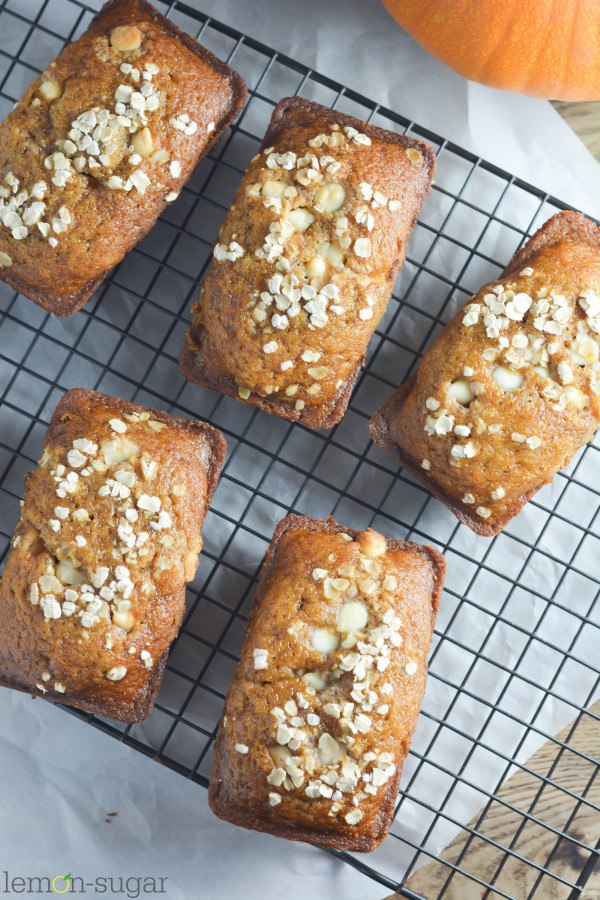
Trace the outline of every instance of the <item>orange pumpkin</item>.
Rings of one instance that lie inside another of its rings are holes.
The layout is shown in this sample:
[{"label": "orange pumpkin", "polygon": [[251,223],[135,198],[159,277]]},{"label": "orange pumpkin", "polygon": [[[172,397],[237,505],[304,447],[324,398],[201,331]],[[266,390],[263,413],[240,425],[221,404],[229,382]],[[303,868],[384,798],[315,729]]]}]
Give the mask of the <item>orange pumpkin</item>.
[{"label": "orange pumpkin", "polygon": [[600,99],[600,0],[383,0],[384,4],[401,25],[427,50],[465,77],[494,87],[540,97],[575,101]]}]

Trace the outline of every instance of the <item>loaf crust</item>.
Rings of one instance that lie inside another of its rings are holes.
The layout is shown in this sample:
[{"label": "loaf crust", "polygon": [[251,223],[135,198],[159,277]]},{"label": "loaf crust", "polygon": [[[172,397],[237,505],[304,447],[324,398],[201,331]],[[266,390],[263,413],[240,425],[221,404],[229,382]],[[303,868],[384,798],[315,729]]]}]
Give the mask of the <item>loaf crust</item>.
[{"label": "loaf crust", "polygon": [[190,381],[246,401],[267,411],[314,428],[329,428],[341,419],[360,370],[370,338],[384,312],[406,252],[406,244],[432,180],[436,156],[428,145],[297,97],[282,100],[275,109],[260,152],[249,166],[220,232],[213,259],[199,299],[192,309],[193,320],[181,357],[182,372]]},{"label": "loaf crust", "polygon": [[[384,538],[371,530],[359,533],[336,524],[293,515],[280,522],[266,555],[238,665],[218,730],[209,793],[209,804],[217,816],[233,823],[281,837],[353,851],[371,851],[384,839],[392,819],[402,768],[419,713],[426,682],[427,656],[445,572],[444,558],[432,548]],[[355,598],[368,613],[368,622],[353,621],[363,629],[341,635],[346,644],[326,655],[313,648],[314,627],[325,640],[338,634],[340,608],[355,592],[351,585],[359,581],[362,586]],[[331,747],[350,751],[343,761],[332,761],[328,771],[338,773],[329,779],[319,755],[333,752]],[[342,677],[330,679],[321,692],[306,683],[318,673],[322,681],[329,678],[328,672],[336,672]],[[372,668],[366,668],[367,642],[378,648]],[[296,769],[282,769],[281,753],[294,757]],[[350,668],[352,651],[366,671]],[[288,734],[279,732],[281,724],[292,731],[291,745],[285,746]],[[372,553],[373,543],[380,557],[366,556],[362,548]],[[296,740],[296,727],[307,737]],[[372,793],[361,790],[370,782]],[[367,599],[371,583],[377,586]],[[279,745],[273,758],[269,749]],[[365,654],[356,652],[356,641]],[[335,780],[343,774],[346,784]],[[295,787],[290,777],[299,778]]]},{"label": "loaf crust", "polygon": [[[166,204],[175,198],[201,158],[219,138],[243,104],[247,91],[241,77],[143,0],[110,0],[94,18],[86,32],[72,44],[34,81],[0,127],[0,277],[51,313],[62,317],[78,311],[122,258],[150,230]],[[116,29],[132,25],[141,36],[140,48],[122,52],[111,45]],[[150,131],[151,141],[138,152],[145,128]],[[100,116],[112,115],[107,130],[99,129]],[[135,99],[123,100],[123,88],[135,90]],[[86,130],[72,131],[76,120]],[[78,118],[85,113],[87,124]]]},{"label": "loaf crust", "polygon": [[[464,523],[479,535],[494,536],[517,514],[533,495],[555,475],[594,434],[600,424],[600,371],[599,356],[600,308],[600,231],[596,225],[577,212],[561,212],[547,221],[513,258],[499,279],[485,286],[457,315],[423,357],[417,370],[375,414],[371,423],[371,437],[423,483]],[[466,408],[448,393],[448,385],[457,378],[468,382],[475,397]],[[450,447],[472,445],[473,456],[452,457]],[[442,421],[442,433],[436,432],[436,420],[441,416],[453,418],[452,423]],[[500,385],[506,368],[512,389]],[[457,425],[471,429],[469,435],[452,432]],[[498,342],[504,337],[510,344],[503,347]]]},{"label": "loaf crust", "polygon": [[176,637],[184,610],[185,582],[193,579],[202,543],[200,530],[224,461],[226,445],[221,433],[207,424],[179,418],[86,390],[71,390],[61,399],[52,418],[39,467],[27,477],[24,504],[0,584],[0,684],[64,703],[88,712],[129,723],[142,721],[150,714],[163,672],[169,646]]}]

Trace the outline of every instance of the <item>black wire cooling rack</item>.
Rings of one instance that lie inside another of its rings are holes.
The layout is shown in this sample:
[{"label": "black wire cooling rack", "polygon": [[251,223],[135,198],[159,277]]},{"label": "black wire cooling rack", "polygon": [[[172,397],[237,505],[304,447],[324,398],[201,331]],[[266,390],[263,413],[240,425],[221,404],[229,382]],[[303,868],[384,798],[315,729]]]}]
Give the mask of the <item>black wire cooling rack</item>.
[{"label": "black wire cooling rack", "polygon": [[[226,467],[204,528],[205,547],[180,636],[172,650],[156,710],[146,724],[129,728],[86,715],[83,719],[206,787],[215,728],[238,654],[255,575],[275,525],[288,511],[327,516],[361,529],[371,524],[388,535],[433,543],[447,555],[448,581],[435,634],[427,695],[403,778],[396,817],[387,841],[372,856],[337,855],[389,889],[420,898],[406,883],[423,864],[437,859],[444,877],[427,897],[580,897],[598,853],[578,824],[582,815],[598,818],[598,765],[574,738],[576,726],[598,724],[590,706],[599,682],[600,493],[597,488],[600,456],[593,443],[494,540],[477,538],[368,440],[368,418],[410,371],[428,342],[480,284],[496,275],[529,233],[564,204],[396,114],[176,1],[160,8],[242,73],[251,89],[248,104],[237,121],[141,245],[129,255],[85,309],[67,320],[54,319],[4,285],[0,285],[0,548],[3,560],[18,516],[23,477],[39,457],[45,428],[61,392],[73,386],[88,387],[209,421],[223,430],[230,445]],[[437,184],[424,208],[392,301],[371,343],[368,361],[342,423],[328,433],[314,433],[184,382],[176,366],[191,303],[210,259],[212,242],[243,171],[256,151],[276,101],[297,93],[395,130],[405,131],[430,142],[438,154]],[[0,0],[0,113],[3,117],[38,71],[87,26],[93,7],[78,0]],[[514,773],[532,780],[535,789],[526,802],[508,801],[497,790]],[[526,762],[533,750],[550,740],[556,759],[546,770]],[[570,763],[588,773],[583,790],[559,779]],[[550,789],[554,805],[568,800],[569,810],[557,826],[542,798]],[[489,848],[493,862],[482,872],[470,866],[472,848]],[[487,829],[488,817],[495,810],[504,816],[503,839]],[[456,852],[442,856],[442,850],[459,830],[464,840]],[[559,863],[567,854],[576,861],[568,878]],[[518,871],[520,888],[516,895],[506,873]],[[523,837],[535,829],[535,855]]]}]

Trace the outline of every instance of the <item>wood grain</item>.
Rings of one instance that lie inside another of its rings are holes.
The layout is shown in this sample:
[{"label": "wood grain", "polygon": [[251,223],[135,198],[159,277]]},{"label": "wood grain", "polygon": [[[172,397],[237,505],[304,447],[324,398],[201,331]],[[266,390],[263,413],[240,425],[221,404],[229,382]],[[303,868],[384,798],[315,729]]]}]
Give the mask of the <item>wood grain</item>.
[{"label": "wood grain", "polygon": [[[600,838],[600,817],[590,805],[580,804],[574,796],[519,769],[498,791],[495,799],[468,824],[482,836],[469,841],[469,832],[462,831],[442,853],[442,859],[451,865],[458,865],[486,883],[495,876],[496,887],[517,900],[524,900],[535,886],[535,897],[541,900],[567,900],[572,890],[554,878],[540,873],[530,865],[512,856],[497,872],[505,853],[489,842],[496,843],[573,883],[577,882],[587,866],[592,864],[593,856],[576,842],[593,847]],[[569,745],[564,751],[553,741],[546,742],[528,761],[527,768],[576,795],[585,794],[590,804],[600,804],[600,779],[596,765],[578,755],[577,751],[594,759],[598,758],[600,747],[600,728],[597,717],[600,713],[599,701],[573,724],[564,729],[558,737]],[[434,860],[409,877],[406,887],[430,900],[438,900],[452,870],[448,865]],[[480,900],[485,888],[463,875],[454,874],[443,895],[444,900]],[[580,900],[600,900],[600,867],[596,868]],[[530,815],[517,836],[517,830],[523,818],[514,808]],[[566,833],[566,837],[552,834],[545,825]],[[500,896],[490,892],[489,897]]]},{"label": "wood grain", "polygon": [[600,161],[600,101],[592,102],[573,103],[561,101],[554,101],[553,105],[562,117],[571,127],[596,158]]}]

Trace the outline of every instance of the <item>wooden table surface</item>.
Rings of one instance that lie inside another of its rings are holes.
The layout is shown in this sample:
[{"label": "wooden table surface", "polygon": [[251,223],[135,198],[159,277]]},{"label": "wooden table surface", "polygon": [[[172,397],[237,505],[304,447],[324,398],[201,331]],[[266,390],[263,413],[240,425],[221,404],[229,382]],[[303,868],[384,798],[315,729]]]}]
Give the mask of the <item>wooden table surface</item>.
[{"label": "wooden table surface", "polygon": [[[503,856],[490,841],[503,846],[512,846],[515,852],[541,866],[545,866],[550,852],[555,848],[551,863],[551,870],[572,882],[576,882],[587,860],[572,842],[562,839],[557,842],[553,834],[529,819],[515,840],[515,814],[509,809],[511,805],[530,814],[560,831],[571,820],[566,831],[583,843],[593,846],[600,840],[600,819],[588,806],[578,807],[572,796],[519,769],[497,792],[497,800],[481,811],[468,824],[483,836],[468,843],[469,832],[461,831],[441,855],[449,865],[433,860],[408,879],[406,887],[429,900],[437,900],[451,871],[448,866],[457,863],[484,882],[493,877]],[[561,784],[575,795],[583,793],[594,774],[594,767],[571,750],[559,753],[560,747],[555,742],[547,742],[527,762],[528,769]],[[556,101],[553,105],[600,162],[600,102],[570,103]],[[520,863],[513,856],[504,865],[496,881],[498,889],[519,900],[529,895],[538,874],[531,866]],[[597,759],[600,752],[600,731],[597,720],[585,715],[574,725],[569,726],[559,735],[569,746]],[[444,900],[478,900],[485,891],[477,882],[458,874],[443,893]],[[536,888],[535,897],[541,900],[570,900],[570,891],[554,879],[543,877]],[[600,864],[589,879],[579,900],[600,900]],[[596,777],[587,795],[590,802],[600,804],[600,779]],[[600,712],[600,702],[591,708],[596,717]]]},{"label": "wooden table surface", "polygon": [[552,104],[596,158],[600,161],[600,101],[596,102],[574,103],[556,101]]},{"label": "wooden table surface", "polygon": [[[598,721],[600,706],[598,702],[574,724],[567,726],[558,736],[569,748],[562,751],[557,743],[548,741],[527,762],[528,773],[521,768],[499,788],[494,800],[470,820],[469,827],[479,835],[471,840],[469,831],[461,831],[440,856],[447,864],[436,861],[427,864],[408,879],[407,887],[429,900],[443,896],[444,900],[479,900],[483,892],[481,885],[463,875],[455,875],[446,887],[446,883],[451,872],[450,865],[457,865],[485,883],[493,879],[499,891],[521,900],[535,888],[534,896],[540,900],[570,900],[571,890],[555,878],[541,874],[534,866],[547,869],[572,883],[578,881],[590,855],[581,851],[573,841],[559,836],[537,823],[536,819],[588,846],[595,846],[600,839],[600,818],[591,806],[579,803],[576,798],[584,794],[590,804],[600,804],[600,780],[597,776],[597,767],[579,754],[598,759],[600,740]],[[597,868],[580,896],[582,900],[600,900],[600,872]],[[510,847],[513,853],[533,862],[534,867],[523,863],[514,855],[507,859],[500,847]],[[524,820],[514,809],[525,811],[530,818]],[[560,790],[553,784],[559,784],[566,790]]]}]

